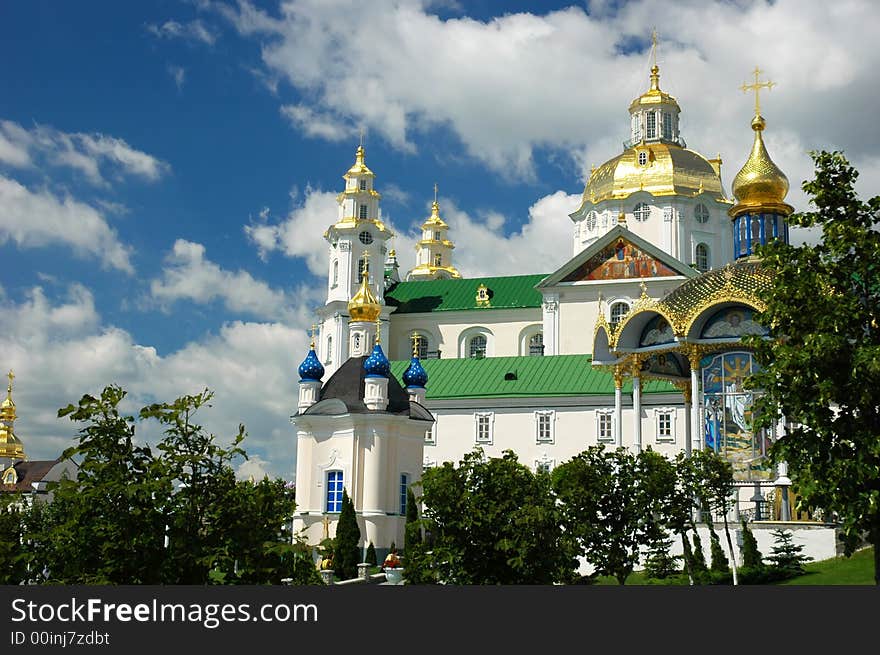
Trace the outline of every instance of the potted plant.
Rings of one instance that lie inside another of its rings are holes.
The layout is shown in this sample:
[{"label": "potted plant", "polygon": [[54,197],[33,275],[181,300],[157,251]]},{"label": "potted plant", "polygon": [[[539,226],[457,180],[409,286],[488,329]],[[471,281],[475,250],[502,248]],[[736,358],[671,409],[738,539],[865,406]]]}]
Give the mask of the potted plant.
[{"label": "potted plant", "polygon": [[403,579],[403,569],[400,557],[396,554],[396,549],[392,549],[383,561],[382,568],[385,573],[387,582],[394,584],[401,584]]}]

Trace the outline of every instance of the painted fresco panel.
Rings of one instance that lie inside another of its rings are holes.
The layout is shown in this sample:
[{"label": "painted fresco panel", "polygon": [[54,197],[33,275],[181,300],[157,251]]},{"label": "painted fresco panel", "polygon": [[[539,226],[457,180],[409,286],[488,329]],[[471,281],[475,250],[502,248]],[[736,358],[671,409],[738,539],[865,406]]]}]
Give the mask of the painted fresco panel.
[{"label": "painted fresco panel", "polygon": [[708,319],[701,333],[701,338],[733,338],[748,335],[768,335],[768,330],[763,326],[753,320],[754,311],[746,307],[737,306],[723,309],[718,312]]},{"label": "painted fresco panel", "polygon": [[752,415],[753,393],[743,387],[744,379],[757,370],[757,366],[749,352],[731,352],[705,358],[701,361],[703,388],[704,426],[705,445],[719,453],[733,466],[735,480],[745,481],[773,479],[773,471],[766,456],[771,440],[770,434],[764,430],[754,433],[751,427]]},{"label": "painted fresco panel", "polygon": [[675,271],[647,253],[626,240],[621,238],[605,248],[586,261],[574,271],[561,281],[567,282],[591,280],[608,280],[672,276],[678,275]]},{"label": "painted fresco panel", "polygon": [[640,338],[639,345],[643,347],[668,343],[673,342],[674,340],[673,328],[663,316],[657,315],[649,321],[643,330]]}]

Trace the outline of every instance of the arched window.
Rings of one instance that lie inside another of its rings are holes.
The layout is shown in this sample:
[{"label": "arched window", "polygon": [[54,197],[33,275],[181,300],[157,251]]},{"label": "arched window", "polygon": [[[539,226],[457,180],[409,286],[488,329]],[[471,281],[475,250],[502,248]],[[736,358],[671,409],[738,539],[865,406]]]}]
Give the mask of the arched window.
[{"label": "arched window", "polygon": [[470,358],[481,357],[486,357],[487,340],[485,336],[481,335],[475,335],[470,340],[468,346],[468,355]]},{"label": "arched window", "polygon": [[709,249],[705,243],[698,243],[695,248],[695,264],[697,269],[701,272],[708,272],[710,264]]},{"label": "arched window", "polygon": [[709,216],[709,210],[704,204],[700,203],[694,208],[694,212],[695,220],[699,223],[707,223]]},{"label": "arched window", "polygon": [[642,222],[646,221],[650,215],[650,207],[645,203],[638,203],[635,207],[633,211],[634,216],[637,221]]},{"label": "arched window", "polygon": [[434,255],[434,266],[437,267],[441,267],[442,265],[442,255],[439,253]]},{"label": "arched window", "polygon": [[629,310],[629,305],[625,302],[614,302],[610,308],[610,324],[614,329],[625,317]]},{"label": "arched window", "polygon": [[360,284],[362,282],[365,265],[367,274],[369,274],[369,263],[364,257],[360,257],[358,261],[358,268],[357,283]]},{"label": "arched window", "polygon": [[642,151],[638,153],[638,161],[639,165],[644,166],[647,164],[648,159],[647,152],[643,151]]},{"label": "arched window", "polygon": [[544,352],[543,336],[544,335],[540,332],[531,337],[529,341],[529,356],[543,356]]},{"label": "arched window", "polygon": [[592,211],[588,213],[586,221],[586,227],[588,231],[592,231],[596,228],[597,216],[596,211]]}]

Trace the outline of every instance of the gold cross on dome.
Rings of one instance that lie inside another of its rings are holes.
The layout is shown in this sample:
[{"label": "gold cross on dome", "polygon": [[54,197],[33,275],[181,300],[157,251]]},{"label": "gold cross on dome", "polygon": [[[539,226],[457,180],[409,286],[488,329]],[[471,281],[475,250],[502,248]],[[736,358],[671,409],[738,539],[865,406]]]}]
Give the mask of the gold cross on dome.
[{"label": "gold cross on dome", "polygon": [[411,336],[412,348],[412,353],[413,357],[417,357],[418,353],[418,346],[419,336],[417,332],[413,332]]},{"label": "gold cross on dome", "polygon": [[10,370],[7,376],[9,381],[8,386],[8,391],[12,390],[13,381],[15,377],[14,372]]},{"label": "gold cross on dome", "polygon": [[760,115],[759,93],[761,88],[771,89],[777,84],[771,81],[760,82],[759,77],[762,71],[756,66],[753,72],[754,78],[754,84],[747,84],[743,83],[740,88],[743,92],[754,91],[755,97],[755,114]]},{"label": "gold cross on dome", "polygon": [[315,336],[318,330],[318,326],[316,324],[312,324],[311,329],[310,327],[309,333],[311,341],[311,347],[314,348],[315,346]]}]

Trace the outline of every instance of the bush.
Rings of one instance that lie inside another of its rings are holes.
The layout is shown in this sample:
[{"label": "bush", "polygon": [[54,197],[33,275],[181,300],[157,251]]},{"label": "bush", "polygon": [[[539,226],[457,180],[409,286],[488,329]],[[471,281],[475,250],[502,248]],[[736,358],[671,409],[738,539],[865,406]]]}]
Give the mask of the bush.
[{"label": "bush", "polygon": [[772,568],[784,575],[783,579],[805,574],[804,564],[813,559],[802,554],[804,546],[793,543],[793,536],[790,531],[779,529],[773,531],[774,543],[771,554],[767,558]]}]

